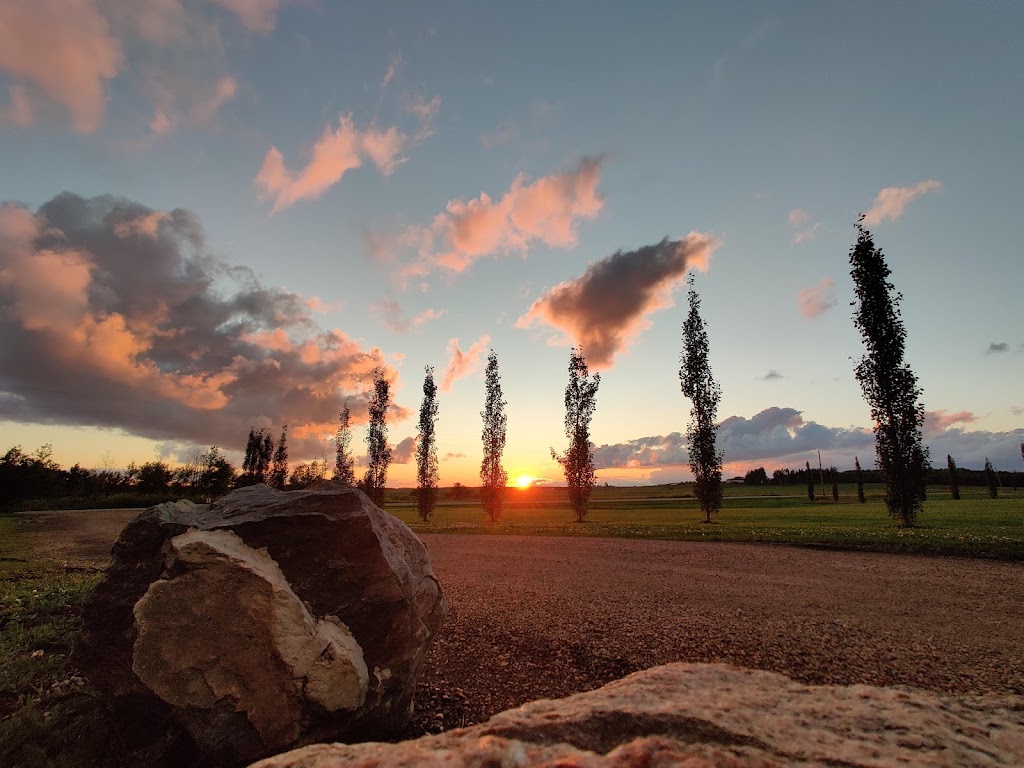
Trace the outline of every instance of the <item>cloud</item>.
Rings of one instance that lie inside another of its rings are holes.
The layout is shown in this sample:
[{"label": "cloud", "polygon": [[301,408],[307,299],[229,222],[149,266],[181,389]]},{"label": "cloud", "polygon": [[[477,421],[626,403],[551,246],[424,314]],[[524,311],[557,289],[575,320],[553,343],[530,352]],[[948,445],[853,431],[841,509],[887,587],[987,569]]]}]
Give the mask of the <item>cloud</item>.
[{"label": "cloud", "polygon": [[821,228],[821,222],[811,223],[811,214],[805,210],[797,208],[790,211],[787,217],[787,222],[790,228],[797,230],[792,237],[793,244],[799,244],[814,239]]},{"label": "cloud", "polygon": [[274,146],[266,153],[263,164],[254,181],[273,202],[273,212],[280,211],[303,199],[315,199],[339,181],[347,171],[361,167],[365,159],[371,160],[382,174],[390,174],[404,159],[401,154],[407,142],[407,136],[394,126],[385,130],[372,126],[365,131],[357,130],[350,115],[340,115],[336,129],[328,125],[313,146],[310,160],[302,170],[293,173],[285,166],[282,153]]},{"label": "cloud", "polygon": [[671,292],[691,267],[706,269],[711,254],[719,243],[712,236],[692,231],[686,238],[667,240],[626,252],[620,251],[591,264],[580,278],[558,284],[534,302],[528,311],[516,321],[519,328],[535,327],[543,323],[560,330],[568,341],[583,348],[589,364],[597,369],[611,367],[614,357],[632,339],[650,325],[647,315],[672,305]]},{"label": "cloud", "polygon": [[202,125],[211,123],[223,105],[234,98],[238,89],[238,82],[234,77],[223,76],[214,83],[199,81],[189,81],[178,78],[173,85],[154,79],[149,85],[157,105],[149,125],[151,131],[158,136],[168,135],[183,124],[192,125]]},{"label": "cloud", "polygon": [[834,288],[834,281],[824,276],[814,287],[805,289],[798,294],[797,303],[801,315],[806,318],[811,318],[819,316],[837,304],[837,300]]},{"label": "cloud", "polygon": [[74,131],[81,133],[94,133],[101,124],[106,102],[106,84],[117,75],[122,61],[121,44],[111,33],[107,22],[92,0],[15,0],[0,3],[0,71],[6,74],[12,84],[10,113],[5,117],[26,124],[34,119],[35,111],[31,108],[27,89],[29,85],[69,111]]},{"label": "cloud", "polygon": [[906,206],[914,199],[927,193],[936,190],[941,189],[942,185],[939,180],[929,179],[907,187],[887,187],[882,189],[876,197],[872,206],[864,215],[864,225],[869,227],[878,225],[886,220],[898,220],[902,215]]},{"label": "cloud", "polygon": [[481,360],[490,342],[490,337],[485,335],[480,337],[466,352],[462,351],[457,338],[450,339],[446,350],[450,356],[449,362],[444,373],[440,387],[441,391],[449,391],[455,381],[478,370],[481,364]]},{"label": "cloud", "polygon": [[31,125],[35,120],[35,114],[29,99],[27,90],[24,85],[12,84],[9,88],[9,103],[5,106],[0,104],[0,124],[9,123],[24,127]]},{"label": "cloud", "polygon": [[397,464],[406,464],[410,462],[415,454],[417,443],[417,437],[407,437],[394,446],[392,450],[392,463]]},{"label": "cloud", "polygon": [[576,244],[578,223],[582,220],[595,218],[604,204],[596,189],[600,180],[602,157],[583,157],[575,169],[546,176],[528,183],[524,174],[519,174],[502,197],[495,201],[486,192],[469,201],[449,200],[444,213],[438,214],[428,228],[414,228],[401,236],[400,241],[421,243],[417,259],[403,269],[403,277],[422,276],[439,269],[455,273],[463,272],[483,257],[516,252],[524,253],[537,242],[551,247],[570,248]]},{"label": "cloud", "polygon": [[466,454],[458,452],[448,452],[442,457],[442,461],[454,460],[455,459],[465,458]]},{"label": "cloud", "polygon": [[947,430],[955,424],[963,424],[975,422],[977,418],[972,412],[964,411],[952,413],[941,409],[934,411],[926,411],[922,434],[927,438],[938,436]]},{"label": "cloud", "polygon": [[1009,349],[1009,344],[1005,342],[991,342],[986,351],[987,354],[994,354],[1007,352]]},{"label": "cloud", "polygon": [[1017,416],[1024,415],[1024,408],[1017,406],[1011,406],[1010,411],[1012,414]]},{"label": "cloud", "polygon": [[401,62],[401,57],[398,55],[393,55],[389,63],[380,87],[383,89],[387,87],[393,79],[397,73],[398,68]]},{"label": "cloud", "polygon": [[781,373],[774,369],[769,369],[769,371],[764,375],[758,378],[763,381],[775,381],[780,380],[786,378]]},{"label": "cloud", "polygon": [[414,316],[406,318],[402,317],[402,309],[399,302],[385,298],[372,306],[371,310],[383,320],[395,333],[404,333],[419,327],[430,320],[437,319],[446,315],[448,310],[436,310],[429,308]]},{"label": "cloud", "polygon": [[276,16],[281,0],[209,0],[214,4],[218,5],[236,15],[244,27],[249,31],[264,34],[268,34],[274,30],[276,22]]},{"label": "cloud", "polygon": [[409,101],[406,108],[409,113],[416,117],[421,125],[415,139],[418,143],[433,134],[433,123],[440,109],[442,101],[440,96],[436,96],[427,101],[421,94],[416,94]]},{"label": "cloud", "polygon": [[[380,368],[391,381],[398,377],[380,349],[364,347],[341,330],[322,330],[313,320],[308,300],[296,294],[262,285],[249,269],[220,262],[207,251],[200,220],[188,210],[155,211],[133,201],[112,197],[84,198],[64,192],[34,211],[8,202],[0,211],[0,418],[18,422],[109,427],[156,440],[239,447],[252,423],[289,424],[290,447],[295,458],[320,456],[322,435],[334,434],[340,404],[347,396],[356,420],[363,420],[374,370]],[[404,408],[395,408],[396,419],[408,416]]]}]

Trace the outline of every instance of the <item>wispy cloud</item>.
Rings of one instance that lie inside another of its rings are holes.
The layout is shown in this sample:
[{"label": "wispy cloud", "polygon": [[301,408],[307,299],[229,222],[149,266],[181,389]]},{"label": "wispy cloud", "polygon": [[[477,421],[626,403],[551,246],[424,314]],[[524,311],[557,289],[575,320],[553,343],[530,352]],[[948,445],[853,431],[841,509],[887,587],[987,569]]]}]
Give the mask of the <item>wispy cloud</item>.
[{"label": "wispy cloud", "polygon": [[811,214],[805,210],[797,208],[790,211],[787,217],[787,222],[790,228],[795,230],[792,236],[792,240],[794,244],[800,244],[811,240],[815,238],[821,227],[821,222],[811,222]]},{"label": "wispy cloud", "polygon": [[212,2],[235,14],[245,28],[252,32],[263,34],[268,34],[274,30],[276,23],[276,17],[280,4],[280,0],[209,0]]},{"label": "wispy cloud", "polygon": [[437,215],[430,226],[403,233],[395,242],[420,242],[418,257],[403,269],[404,277],[423,276],[437,269],[461,273],[482,257],[513,252],[524,253],[535,242],[562,249],[575,246],[579,221],[596,217],[604,204],[596,189],[600,179],[602,158],[584,157],[575,169],[543,177],[528,183],[524,174],[518,175],[500,199],[494,200],[486,192],[469,201],[453,200],[448,202],[445,212]]},{"label": "wispy cloud", "polygon": [[975,422],[978,418],[970,411],[961,411],[952,413],[943,409],[933,411],[926,411],[922,432],[925,437],[934,437],[944,432],[956,424],[967,424]]},{"label": "wispy cloud", "polygon": [[396,54],[390,59],[389,64],[381,84],[382,89],[387,88],[397,73],[402,58]]},{"label": "wispy cloud", "polygon": [[672,305],[672,290],[692,267],[706,269],[711,255],[719,242],[705,233],[692,232],[679,240],[667,240],[626,252],[619,251],[590,265],[581,277],[557,285],[536,301],[515,324],[522,329],[544,324],[561,331],[567,341],[582,347],[590,364],[597,369],[610,367],[616,354],[622,351],[628,342],[649,326],[648,315]]},{"label": "wispy cloud", "polygon": [[785,378],[781,373],[774,369],[769,369],[769,371],[764,375],[758,378],[763,381],[776,381],[781,380]]},{"label": "wispy cloud", "polygon": [[[29,422],[110,427],[153,439],[185,441],[197,444],[239,445],[251,423],[289,424],[295,458],[319,456],[322,436],[333,434],[341,398],[348,397],[355,419],[366,419],[366,396],[378,367],[394,382],[398,375],[379,348],[366,348],[339,329],[324,330],[315,323],[307,300],[297,294],[263,285],[250,270],[221,262],[206,248],[200,220],[188,210],[156,211],[132,201],[110,197],[86,199],[63,193],[34,212],[17,204],[0,205],[0,300],[5,308],[0,323],[0,418]],[[396,420],[408,414],[401,406],[394,411]]]},{"label": "wispy cloud", "polygon": [[819,316],[837,304],[834,281],[824,276],[815,286],[800,291],[797,298],[798,309],[804,318],[811,318]]},{"label": "wispy cloud", "polygon": [[905,187],[887,187],[882,189],[876,197],[872,206],[864,215],[864,226],[875,226],[887,220],[898,220],[902,215],[907,205],[916,198],[935,190],[941,189],[942,185],[938,180],[930,179]]},{"label": "wispy cloud", "polygon": [[997,354],[1009,351],[1009,344],[1005,342],[991,342],[986,351],[987,354]]},{"label": "wispy cloud", "polygon": [[384,320],[388,327],[397,333],[404,333],[417,328],[429,321],[442,317],[448,312],[444,309],[438,310],[429,308],[420,313],[410,317],[403,317],[402,308],[399,302],[385,298],[371,306],[372,311]]},{"label": "wispy cloud", "polygon": [[482,359],[488,348],[491,338],[485,334],[472,344],[464,353],[457,338],[450,339],[447,348],[449,359],[440,387],[441,391],[449,391],[455,381],[480,369]]},{"label": "wispy cloud", "polygon": [[374,125],[363,131],[356,128],[351,115],[340,115],[337,127],[327,126],[312,148],[310,161],[298,172],[290,171],[285,165],[282,153],[275,146],[268,150],[261,168],[254,181],[273,202],[273,212],[278,212],[303,199],[315,199],[341,180],[346,172],[361,167],[366,159],[371,160],[382,174],[390,174],[404,159],[401,154],[407,142],[407,136],[395,126],[383,130]]}]

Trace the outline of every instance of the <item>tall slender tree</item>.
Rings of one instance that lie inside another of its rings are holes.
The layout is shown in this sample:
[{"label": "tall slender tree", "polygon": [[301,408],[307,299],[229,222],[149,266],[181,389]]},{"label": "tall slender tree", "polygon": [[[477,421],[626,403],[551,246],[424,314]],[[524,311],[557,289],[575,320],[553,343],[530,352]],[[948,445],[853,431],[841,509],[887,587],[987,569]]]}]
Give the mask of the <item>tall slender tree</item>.
[{"label": "tall slender tree", "polygon": [[273,444],[269,431],[265,428],[258,429],[251,427],[247,441],[242,468],[243,472],[239,480],[239,485],[249,485],[268,482],[272,462]]},{"label": "tall slender tree", "polygon": [[889,280],[891,272],[880,249],[875,246],[871,234],[863,225],[863,214],[857,221],[858,240],[849,252],[851,271],[856,296],[854,322],[864,341],[867,353],[856,363],[855,374],[870,409],[875,426],[877,462],[886,486],[885,502],[889,515],[906,527],[912,527],[922,507],[929,467],[928,450],[923,443],[924,407],[920,400],[922,392],[915,375],[904,359],[906,333],[899,307],[902,298]]},{"label": "tall slender tree", "polygon": [[951,497],[954,500],[961,500],[957,466],[952,456],[947,454],[947,465],[949,476],[949,482]]},{"label": "tall slender tree", "polygon": [[859,462],[859,458],[855,456],[855,474],[858,499],[859,503],[866,503],[866,499],[864,491],[863,472]]},{"label": "tall slender tree", "polygon": [[812,472],[808,461],[805,462],[806,468],[806,474],[807,492],[808,500],[813,503],[815,499],[815,486]]},{"label": "tall slender tree", "polygon": [[374,373],[374,389],[369,404],[369,422],[366,437],[368,464],[363,481],[363,490],[378,507],[383,508],[385,504],[384,494],[388,470],[392,457],[392,452],[387,440],[386,413],[390,403],[390,386],[382,371],[378,368]]},{"label": "tall slender tree", "polygon": [[279,489],[284,489],[289,476],[288,465],[287,434],[288,425],[284,425],[274,452],[272,466],[269,479],[269,485]]},{"label": "tall slender tree", "polygon": [[990,498],[995,499],[998,497],[998,482],[995,470],[989,459],[986,456],[984,467],[984,475],[988,492]]},{"label": "tall slender tree", "polygon": [[574,348],[570,352],[569,371],[569,382],[565,391],[565,433],[570,445],[565,453],[560,455],[552,448],[551,455],[562,466],[568,487],[570,504],[577,522],[583,522],[587,515],[590,497],[595,480],[594,462],[589,437],[589,426],[596,407],[596,396],[600,382],[600,375],[596,374],[591,378],[582,350]]},{"label": "tall slender tree", "polygon": [[481,501],[488,520],[494,522],[501,518],[508,476],[502,465],[502,457],[506,442],[507,420],[505,413],[506,401],[503,399],[496,353],[491,349],[488,359],[485,375],[485,405],[481,415],[483,422],[482,436],[483,452],[480,475],[481,479]]},{"label": "tall slender tree", "polygon": [[721,397],[721,387],[713,377],[709,362],[709,342],[705,324],[700,314],[700,299],[693,286],[692,274],[688,281],[689,313],[683,327],[683,349],[679,374],[682,392],[691,402],[690,419],[687,428],[688,451],[691,469],[694,475],[694,493],[705,516],[705,522],[711,523],[711,515],[721,510],[723,494],[721,478],[723,453],[716,448],[718,426],[716,422],[717,410]]},{"label": "tall slender tree", "polygon": [[838,504],[839,498],[838,476],[836,467],[832,466],[830,469],[830,474],[832,490],[833,501]]},{"label": "tall slender tree", "polygon": [[419,431],[416,452],[417,474],[417,504],[419,515],[423,521],[430,521],[437,499],[439,476],[435,429],[435,424],[438,417],[437,387],[434,381],[432,366],[426,366],[423,387],[423,398],[420,410],[418,427]]},{"label": "tall slender tree", "polygon": [[350,409],[346,400],[339,415],[339,423],[336,435],[336,448],[335,465],[333,479],[339,480],[350,485],[355,485],[354,458],[351,451]]}]

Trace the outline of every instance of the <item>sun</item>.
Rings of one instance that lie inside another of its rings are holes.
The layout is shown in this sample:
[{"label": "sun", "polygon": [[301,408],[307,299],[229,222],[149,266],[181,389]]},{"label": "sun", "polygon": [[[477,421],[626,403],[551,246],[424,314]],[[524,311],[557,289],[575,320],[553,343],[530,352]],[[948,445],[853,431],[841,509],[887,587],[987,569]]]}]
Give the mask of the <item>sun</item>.
[{"label": "sun", "polygon": [[525,489],[530,488],[533,484],[536,479],[532,476],[523,474],[519,476],[516,481],[516,486],[520,489]]}]

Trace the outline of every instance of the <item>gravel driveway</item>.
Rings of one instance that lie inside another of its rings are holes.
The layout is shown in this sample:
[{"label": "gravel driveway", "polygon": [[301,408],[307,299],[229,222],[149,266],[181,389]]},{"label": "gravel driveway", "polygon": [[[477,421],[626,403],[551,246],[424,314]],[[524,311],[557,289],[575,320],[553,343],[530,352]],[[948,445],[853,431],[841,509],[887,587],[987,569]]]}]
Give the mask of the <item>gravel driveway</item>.
[{"label": "gravel driveway", "polygon": [[[1024,564],[962,559],[830,551],[763,545],[544,537],[424,535],[425,542],[450,604],[449,615],[430,653],[419,684],[413,734],[431,732],[480,721],[501,710],[541,697],[558,697],[597,687],[636,670],[672,661],[719,661],[780,672],[809,683],[904,685],[960,693],[1024,693]],[[24,515],[21,527],[40,556],[74,565],[105,566],[113,539],[135,511],[111,510]]]}]

